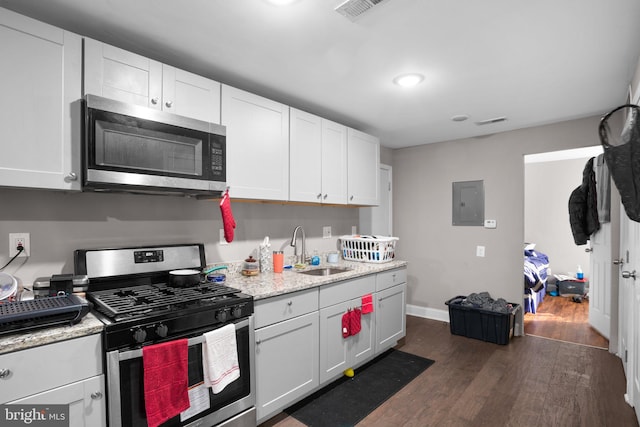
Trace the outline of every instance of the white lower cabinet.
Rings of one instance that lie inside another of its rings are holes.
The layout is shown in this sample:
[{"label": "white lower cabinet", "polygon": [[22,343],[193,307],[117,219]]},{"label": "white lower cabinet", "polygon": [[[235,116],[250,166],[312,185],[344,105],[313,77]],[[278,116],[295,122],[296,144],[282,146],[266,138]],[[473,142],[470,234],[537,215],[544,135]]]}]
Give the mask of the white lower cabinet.
[{"label": "white lower cabinet", "polygon": [[377,354],[396,345],[397,341],[406,335],[406,268],[400,268],[379,273],[376,277],[376,296],[375,307],[376,323],[375,350]]},{"label": "white lower cabinet", "polygon": [[[271,322],[279,315],[287,319],[262,327],[257,327],[255,332],[256,394],[257,419],[259,423],[280,412],[317,388],[319,384],[318,358],[319,354],[317,289],[256,302],[256,319],[260,325],[264,322]],[[297,307],[302,307],[303,312],[312,306],[312,311],[295,317],[288,317],[297,311]]]},{"label": "white lower cabinet", "polygon": [[[405,336],[406,326],[405,318],[406,268],[396,269],[320,286],[320,287],[264,299],[256,301],[254,317],[255,322],[256,395],[257,420],[260,424],[343,374],[345,369],[359,367],[383,351],[396,345],[398,340]],[[342,317],[348,310],[362,305],[362,296],[372,294],[374,312],[361,315],[361,331],[357,334],[344,338],[342,334]]]},{"label": "white lower cabinet", "polygon": [[348,310],[361,305],[361,299],[356,299],[327,307],[320,310],[320,383],[323,384],[342,375],[344,370],[361,364],[374,355],[375,342],[374,338],[375,324],[373,320],[373,314],[365,314],[361,316],[361,330],[358,334],[344,338],[342,334],[342,317]]},{"label": "white lower cabinet", "polygon": [[69,405],[69,417],[68,422],[70,427],[94,427],[106,426],[105,397],[105,392],[104,375],[100,375],[94,377],[50,390],[34,395],[7,403],[12,404],[28,405],[30,404],[37,405]]},{"label": "white lower cabinet", "polygon": [[0,379],[0,404],[69,404],[69,426],[74,427],[106,426],[105,386],[102,363],[101,334],[87,336],[40,346],[0,355],[0,371],[4,373]]},{"label": "white lower cabinet", "polygon": [[406,284],[404,283],[399,285],[386,289],[376,294],[375,311],[376,324],[375,345],[375,353],[379,353],[396,345],[398,340],[406,335],[406,305],[405,301],[406,289]]},{"label": "white lower cabinet", "polygon": [[320,383],[323,384],[342,375],[344,369],[356,367],[373,356],[375,347],[375,323],[373,319],[373,314],[365,314],[361,316],[361,331],[357,334],[344,338],[342,332],[342,317],[350,309],[361,306],[361,300],[362,296],[375,293],[375,275],[372,275],[320,287]]}]

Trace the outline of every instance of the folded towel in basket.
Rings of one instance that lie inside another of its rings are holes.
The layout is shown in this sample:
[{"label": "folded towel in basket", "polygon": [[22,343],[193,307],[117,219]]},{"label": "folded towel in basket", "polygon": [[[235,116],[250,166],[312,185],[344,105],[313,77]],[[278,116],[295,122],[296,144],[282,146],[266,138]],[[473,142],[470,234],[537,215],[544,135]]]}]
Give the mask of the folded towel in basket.
[{"label": "folded towel in basket", "polygon": [[143,354],[144,398],[148,427],[155,427],[176,416],[190,407],[188,392],[188,339],[181,339],[155,345],[144,346],[142,350]]},{"label": "folded towel in basket", "polygon": [[202,347],[203,357],[203,366],[204,382],[206,386],[211,388],[214,394],[220,393],[226,386],[240,377],[240,371],[238,359],[235,325],[230,324],[221,328],[205,333]]}]

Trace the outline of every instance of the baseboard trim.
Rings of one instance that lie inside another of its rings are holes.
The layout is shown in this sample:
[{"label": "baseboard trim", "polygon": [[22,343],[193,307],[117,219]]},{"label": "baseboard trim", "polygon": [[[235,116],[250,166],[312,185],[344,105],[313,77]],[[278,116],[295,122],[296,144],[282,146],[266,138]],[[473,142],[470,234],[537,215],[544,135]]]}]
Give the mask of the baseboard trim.
[{"label": "baseboard trim", "polygon": [[448,310],[429,308],[431,307],[424,307],[415,305],[407,304],[406,309],[406,314],[438,321],[449,322],[449,314]]}]

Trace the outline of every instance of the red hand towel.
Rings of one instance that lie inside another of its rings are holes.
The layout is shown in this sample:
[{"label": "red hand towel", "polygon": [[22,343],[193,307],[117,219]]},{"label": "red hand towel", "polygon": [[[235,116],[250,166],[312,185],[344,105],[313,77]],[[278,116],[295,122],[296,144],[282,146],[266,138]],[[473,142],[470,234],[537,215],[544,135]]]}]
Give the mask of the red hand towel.
[{"label": "red hand towel", "polygon": [[374,308],[371,294],[366,294],[368,295],[362,296],[361,302],[362,306],[362,314],[366,314],[374,312]]},{"label": "red hand towel", "polygon": [[353,335],[357,335],[361,330],[361,310],[358,308],[354,308],[354,309],[350,311],[350,333],[353,337]]},{"label": "red hand towel", "polygon": [[347,311],[349,312],[343,314],[342,319],[342,334],[343,338],[347,338],[350,334],[350,311]]},{"label": "red hand towel", "polygon": [[220,207],[223,223],[224,232],[225,236],[225,240],[229,243],[233,242],[234,234],[234,230],[236,227],[236,223],[232,213],[230,199],[228,189],[224,194],[220,202]]},{"label": "red hand towel", "polygon": [[148,426],[155,427],[174,417],[190,407],[188,392],[188,339],[183,339],[164,343],[143,347],[144,389],[145,408]]}]

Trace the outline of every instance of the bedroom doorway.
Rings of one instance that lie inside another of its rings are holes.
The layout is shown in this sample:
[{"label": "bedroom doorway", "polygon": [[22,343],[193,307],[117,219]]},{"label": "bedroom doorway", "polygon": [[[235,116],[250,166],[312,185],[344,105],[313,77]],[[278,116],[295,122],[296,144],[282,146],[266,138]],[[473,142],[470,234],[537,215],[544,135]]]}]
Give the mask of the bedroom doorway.
[{"label": "bedroom doorway", "polygon": [[[524,316],[524,324],[525,334],[605,348],[609,345],[608,340],[592,328],[589,322],[589,300],[585,298],[576,303],[571,296],[555,296],[554,285],[556,275],[575,276],[579,265],[588,279],[592,276],[590,253],[585,251],[589,246],[577,246],[574,241],[569,222],[568,209],[568,200],[571,193],[582,181],[582,173],[589,158],[596,156],[602,152],[602,148],[598,146],[524,156],[525,184],[525,230],[524,241],[535,245],[535,250],[547,255],[549,259],[549,273],[542,301]],[[542,296],[539,290],[534,296]]]}]

